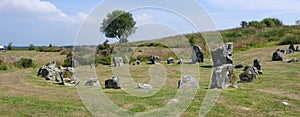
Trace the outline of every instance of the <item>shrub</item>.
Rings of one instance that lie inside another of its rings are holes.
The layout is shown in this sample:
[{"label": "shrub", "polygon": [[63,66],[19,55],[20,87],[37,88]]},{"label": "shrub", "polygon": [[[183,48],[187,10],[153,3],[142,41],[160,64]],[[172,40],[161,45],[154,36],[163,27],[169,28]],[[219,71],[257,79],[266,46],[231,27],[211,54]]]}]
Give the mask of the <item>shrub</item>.
[{"label": "shrub", "polygon": [[283,45],[294,44],[300,44],[300,41],[299,36],[295,37],[297,36],[290,36],[280,42],[279,45]]},{"label": "shrub", "polygon": [[152,42],[151,43],[147,43],[139,45],[138,47],[158,47],[167,48],[169,47],[165,45],[160,43]]},{"label": "shrub", "polygon": [[21,58],[20,60],[14,63],[15,66],[19,68],[25,68],[34,67],[33,62],[33,60],[31,59],[25,58]]},{"label": "shrub", "polygon": [[3,71],[8,69],[8,67],[4,64],[0,64],[0,70],[4,70]]},{"label": "shrub", "polygon": [[111,56],[106,56],[108,57],[102,57],[96,58],[95,62],[99,64],[107,65],[111,65]]},{"label": "shrub", "polygon": [[72,58],[69,58],[65,59],[62,65],[64,67],[72,67]]}]

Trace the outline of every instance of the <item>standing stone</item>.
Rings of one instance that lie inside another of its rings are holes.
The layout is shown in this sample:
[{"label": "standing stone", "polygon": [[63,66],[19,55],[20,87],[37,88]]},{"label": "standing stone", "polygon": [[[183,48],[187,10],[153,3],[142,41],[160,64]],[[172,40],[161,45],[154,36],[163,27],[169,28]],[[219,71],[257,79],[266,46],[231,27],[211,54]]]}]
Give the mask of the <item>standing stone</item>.
[{"label": "standing stone", "polygon": [[294,52],[296,50],[293,44],[290,44],[289,49],[293,50]]},{"label": "standing stone", "polygon": [[223,65],[222,65],[216,68],[213,73],[210,89],[211,88],[225,89],[229,86],[231,86],[237,88],[237,82],[236,77],[233,71],[233,65],[231,64],[225,64]]},{"label": "standing stone", "polygon": [[95,86],[99,87],[100,86],[99,79],[97,78],[90,78],[85,84],[85,86]]},{"label": "standing stone", "polygon": [[198,45],[193,45],[192,49],[192,53],[191,57],[192,59],[192,63],[197,63],[201,62],[201,64],[204,60],[204,55],[202,50],[201,47],[197,46]]},{"label": "standing stone", "polygon": [[261,66],[259,59],[254,59],[253,64],[253,66],[257,69],[259,74],[263,74]]},{"label": "standing stone", "polygon": [[[273,53],[272,57],[272,61],[283,61],[284,55],[284,53],[279,49],[278,49]],[[284,51],[284,50],[283,49],[283,51]]]},{"label": "standing stone", "polygon": [[170,57],[167,59],[167,64],[175,63],[174,58]]},{"label": "standing stone", "polygon": [[151,55],[149,58],[149,60],[151,63],[152,64],[159,64],[160,58],[159,56],[155,56]]},{"label": "standing stone", "polygon": [[213,63],[215,67],[220,66],[224,64],[232,64],[233,62],[232,56],[233,48],[233,44],[231,41],[230,43],[226,43],[226,44],[212,51],[211,51],[213,62]]},{"label": "standing stone", "polygon": [[257,75],[255,71],[255,68],[250,65],[248,65],[244,68],[243,73],[242,72],[239,76],[241,81],[244,82],[253,82],[257,77]]},{"label": "standing stone", "polygon": [[135,60],[133,64],[134,65],[140,65],[141,61],[139,60]]},{"label": "standing stone", "polygon": [[182,89],[187,88],[198,88],[199,87],[197,79],[196,79],[191,76],[183,76],[185,77],[181,78],[182,79],[178,81],[178,88]]},{"label": "standing stone", "polygon": [[297,46],[295,51],[298,52],[300,52],[300,46]]},{"label": "standing stone", "polygon": [[122,57],[115,57],[114,56],[113,61],[115,67],[122,66],[124,64],[123,59]]},{"label": "standing stone", "polygon": [[109,88],[120,89],[121,87],[119,80],[119,79],[118,75],[117,77],[113,76],[112,78],[105,81],[105,88]]},{"label": "standing stone", "polygon": [[183,59],[181,58],[180,58],[177,63],[178,64],[182,64],[183,63]]}]

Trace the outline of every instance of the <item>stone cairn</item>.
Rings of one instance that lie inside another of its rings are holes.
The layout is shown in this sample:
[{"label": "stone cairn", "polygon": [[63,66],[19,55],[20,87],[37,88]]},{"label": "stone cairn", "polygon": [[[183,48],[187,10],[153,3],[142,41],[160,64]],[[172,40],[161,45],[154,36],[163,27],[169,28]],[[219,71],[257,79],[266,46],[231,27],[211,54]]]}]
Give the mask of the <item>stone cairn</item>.
[{"label": "stone cairn", "polygon": [[196,45],[193,45],[192,49],[192,53],[191,57],[192,59],[192,63],[203,63],[204,61],[204,54],[202,49],[200,49],[202,48]]},{"label": "stone cairn", "polygon": [[252,82],[257,78],[258,72],[257,73],[256,68],[251,66],[252,65],[248,65],[244,67],[246,68],[243,69],[243,73],[242,73],[239,75],[241,82]]},{"label": "stone cairn", "polygon": [[226,43],[226,44],[212,51],[211,51],[213,63],[214,65],[214,67],[216,67],[220,66],[224,64],[233,64],[232,56],[233,48],[233,44],[231,41],[230,43]]},{"label": "stone cairn", "polygon": [[44,80],[49,80],[54,81],[63,85],[68,86],[74,86],[78,85],[79,81],[77,81],[74,74],[75,74],[75,69],[71,67],[65,67],[67,68],[61,67],[60,69],[56,67],[56,63],[57,62],[53,61],[48,64],[49,65],[44,65],[43,67],[39,68],[37,75],[37,76],[41,76],[41,77],[46,79]]},{"label": "stone cairn", "polygon": [[225,64],[223,65],[222,65],[216,68],[213,73],[211,84],[210,88],[214,89],[215,88],[221,89],[225,89],[229,86],[231,86],[235,88],[239,87],[237,85],[237,80],[235,75],[233,71],[234,69],[233,70],[233,65],[231,64]]}]

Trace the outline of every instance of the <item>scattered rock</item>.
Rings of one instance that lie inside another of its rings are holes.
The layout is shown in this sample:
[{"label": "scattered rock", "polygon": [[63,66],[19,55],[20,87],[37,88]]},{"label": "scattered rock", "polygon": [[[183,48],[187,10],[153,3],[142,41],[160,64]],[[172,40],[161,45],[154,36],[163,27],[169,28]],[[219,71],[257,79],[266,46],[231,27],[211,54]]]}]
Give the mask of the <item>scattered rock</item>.
[{"label": "scattered rock", "polygon": [[182,79],[178,81],[178,88],[182,89],[185,88],[198,88],[199,87],[198,82],[199,81],[191,76],[183,76],[185,77],[181,78]]},{"label": "scattered rock", "polygon": [[294,52],[295,51],[291,49],[287,49],[289,50],[286,50],[286,54],[293,54]]},{"label": "scattered rock", "polygon": [[289,49],[290,50],[295,51],[296,50],[293,44],[290,44]]},{"label": "scattered rock", "polygon": [[95,86],[99,87],[100,85],[99,79],[97,78],[90,78],[85,84],[85,86]]},{"label": "scattered rock", "polygon": [[300,52],[300,46],[297,46],[295,51],[298,52]]},{"label": "scattered rock", "polygon": [[138,83],[138,87],[136,88],[143,89],[152,89],[152,85],[148,84]]},{"label": "scattered rock", "polygon": [[241,81],[244,82],[253,82],[257,77],[257,75],[255,71],[255,68],[250,65],[247,65],[243,70],[244,72],[239,75]]},{"label": "scattered rock", "polygon": [[121,87],[119,80],[119,76],[115,77],[114,75],[112,78],[105,81],[105,88],[109,88],[120,89]]},{"label": "scattered rock", "polygon": [[220,66],[224,64],[232,64],[233,62],[232,56],[233,48],[233,44],[231,41],[230,43],[226,43],[226,44],[212,51],[211,51],[214,67],[216,67]]},{"label": "scattered rock", "polygon": [[184,59],[180,58],[177,63],[178,64],[183,64],[183,60]]},{"label": "scattered rock", "polygon": [[239,69],[239,68],[243,68],[244,67],[243,63],[240,63],[236,65],[235,64],[234,68]]},{"label": "scattered rock", "polygon": [[278,49],[273,53],[272,57],[272,61],[283,61],[284,57],[284,51],[283,53],[284,49],[283,51],[279,49]]},{"label": "scattered rock", "polygon": [[175,63],[175,62],[174,58],[170,57],[167,59],[167,64]]},{"label": "scattered rock", "polygon": [[122,66],[124,64],[123,59],[122,57],[115,57],[114,56],[113,61],[115,67]]},{"label": "scattered rock", "polygon": [[251,110],[251,108],[243,107],[239,108],[242,110],[246,110],[247,111]]},{"label": "scattered rock", "polygon": [[192,63],[197,63],[201,62],[201,64],[204,60],[204,55],[201,47],[197,46],[198,45],[193,45],[192,49],[192,53],[191,57],[192,59]]},{"label": "scattered rock", "polygon": [[290,104],[287,102],[282,102],[283,105],[288,106]]},{"label": "scattered rock", "polygon": [[141,61],[139,60],[135,60],[133,64],[134,65],[140,65]]},{"label": "scattered rock", "polygon": [[213,88],[224,89],[228,87],[229,86],[233,86],[231,87],[237,88],[237,80],[235,75],[233,71],[233,65],[231,64],[225,64],[223,65],[218,67],[214,70],[213,74],[210,88],[211,88],[215,89]]},{"label": "scattered rock", "polygon": [[298,58],[294,58],[289,60],[288,59],[287,63],[298,62]]},{"label": "scattered rock", "polygon": [[261,66],[259,59],[254,59],[253,62],[253,66],[257,69],[259,74],[263,74]]},{"label": "scattered rock", "polygon": [[167,102],[168,106],[170,104],[176,103],[179,103],[179,100],[174,98],[172,99],[171,99]]}]

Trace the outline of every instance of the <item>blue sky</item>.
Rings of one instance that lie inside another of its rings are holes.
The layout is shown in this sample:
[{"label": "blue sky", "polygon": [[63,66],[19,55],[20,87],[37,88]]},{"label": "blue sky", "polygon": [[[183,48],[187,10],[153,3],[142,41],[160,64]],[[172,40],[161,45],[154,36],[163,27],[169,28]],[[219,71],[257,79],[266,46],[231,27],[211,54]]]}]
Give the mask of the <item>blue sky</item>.
[{"label": "blue sky", "polygon": [[[100,25],[102,20],[108,12],[117,9],[124,9],[136,6],[145,6],[161,5],[160,8],[165,5],[167,7],[171,9],[170,11],[157,8],[143,8],[131,10],[136,20],[137,20],[138,28],[137,32],[131,38],[131,40],[136,40],[156,38],[179,34],[186,33],[190,33],[199,31],[212,30],[205,27],[205,26],[198,30],[194,29],[188,22],[174,12],[170,12],[173,8],[178,10],[182,14],[188,18],[193,17],[203,20],[200,16],[198,17],[193,16],[199,13],[195,7],[202,7],[207,13],[213,21],[217,29],[221,30],[239,27],[241,21],[261,20],[267,17],[277,18],[283,21],[284,24],[290,25],[294,25],[296,20],[300,20],[300,9],[298,6],[300,2],[299,0],[198,0],[196,5],[189,5],[190,7],[184,7],[185,4],[171,0],[168,1],[140,0],[63,0],[0,0],[0,20],[1,24],[0,29],[0,45],[6,45],[11,42],[15,45],[27,45],[31,44],[38,45],[48,45],[51,43],[54,45],[69,45],[73,44],[77,34],[82,30],[87,30],[92,33],[83,34],[81,38],[96,38],[92,41],[84,40],[88,44],[97,44],[96,39],[100,43],[104,38],[97,29]],[[94,25],[90,28],[85,26],[81,26],[87,22],[94,22],[87,25]],[[92,16],[88,14],[92,12]]]}]

